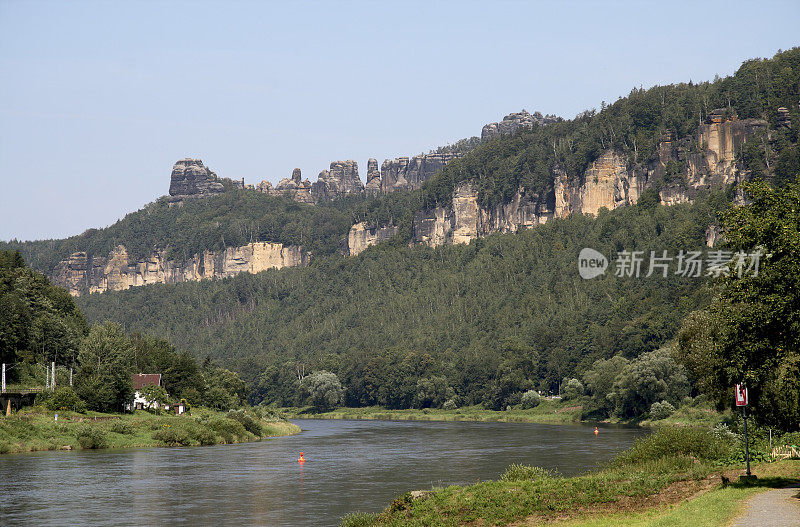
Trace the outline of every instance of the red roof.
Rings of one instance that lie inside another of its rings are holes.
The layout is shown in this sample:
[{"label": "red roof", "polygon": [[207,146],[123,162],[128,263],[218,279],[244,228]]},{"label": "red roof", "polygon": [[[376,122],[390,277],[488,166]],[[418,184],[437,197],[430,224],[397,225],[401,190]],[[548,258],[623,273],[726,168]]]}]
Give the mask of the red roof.
[{"label": "red roof", "polygon": [[146,385],[161,385],[161,374],[133,374],[132,377],[134,390],[138,390]]}]

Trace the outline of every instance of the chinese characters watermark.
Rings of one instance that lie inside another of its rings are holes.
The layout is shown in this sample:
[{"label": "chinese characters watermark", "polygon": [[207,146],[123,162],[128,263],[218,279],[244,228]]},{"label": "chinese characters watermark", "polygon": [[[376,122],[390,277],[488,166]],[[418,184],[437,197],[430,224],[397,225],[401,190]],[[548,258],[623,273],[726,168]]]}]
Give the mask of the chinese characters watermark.
[{"label": "chinese characters watermark", "polygon": [[[718,250],[694,251],[679,250],[676,254],[666,250],[660,251],[649,251],[649,255],[644,251],[631,251],[625,250],[617,252],[617,259],[612,261],[615,277],[644,277],[659,276],[665,278],[670,274],[683,277],[704,277],[737,276],[741,278],[746,275],[758,276],[761,257],[765,255],[760,247],[751,252]],[[590,279],[604,274],[610,267],[609,260],[600,252],[590,248],[585,248],[579,253],[578,266],[580,276],[585,279]]]}]

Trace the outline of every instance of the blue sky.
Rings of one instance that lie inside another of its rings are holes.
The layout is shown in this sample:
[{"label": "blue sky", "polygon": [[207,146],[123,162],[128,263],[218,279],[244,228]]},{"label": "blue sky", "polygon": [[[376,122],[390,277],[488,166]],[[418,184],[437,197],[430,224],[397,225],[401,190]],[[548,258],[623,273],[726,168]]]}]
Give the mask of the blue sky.
[{"label": "blue sky", "polygon": [[0,0],[0,211],[0,239],[38,239],[74,235],[90,227],[103,227],[168,192],[170,168],[178,158],[199,157],[219,175],[256,183],[264,179],[276,182],[299,166],[310,181],[333,160],[355,159],[364,178],[367,159],[412,155],[479,133],[482,125],[524,108],[568,117],[626,94],[634,87],[691,80],[708,80],[733,73],[742,61],[799,45],[800,2],[397,2],[45,2]]}]

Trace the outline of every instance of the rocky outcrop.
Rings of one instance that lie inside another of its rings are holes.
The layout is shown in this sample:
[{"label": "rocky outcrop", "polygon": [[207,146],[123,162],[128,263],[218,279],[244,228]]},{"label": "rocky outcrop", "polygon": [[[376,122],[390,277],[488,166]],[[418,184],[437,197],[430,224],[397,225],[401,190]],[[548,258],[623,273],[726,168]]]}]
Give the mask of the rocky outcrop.
[{"label": "rocky outcrop", "polygon": [[361,222],[352,226],[348,235],[348,249],[350,255],[356,255],[361,253],[368,247],[390,239],[398,233],[398,227],[394,225],[388,225],[381,227],[368,227],[365,223]]},{"label": "rocky outcrop", "polygon": [[381,192],[387,193],[399,190],[415,190],[420,188],[423,182],[430,178],[452,160],[462,156],[462,154],[454,153],[431,153],[408,157],[400,157],[393,160],[386,159],[381,166]]},{"label": "rocky outcrop", "polygon": [[381,175],[378,168],[377,159],[371,158],[368,160],[367,175],[367,182],[365,186],[365,193],[370,196],[376,196],[381,193]]},{"label": "rocky outcrop", "polygon": [[413,228],[413,241],[433,247],[444,244],[468,243],[473,239],[495,233],[511,233],[545,223],[554,216],[552,195],[543,196],[520,189],[510,201],[487,209],[480,206],[478,202],[478,193],[470,182],[463,182],[456,186],[453,194],[452,207],[437,207],[431,210],[418,212],[414,217]]},{"label": "rocky outcrop", "polygon": [[312,196],[318,201],[327,200],[339,196],[355,193],[360,193],[364,190],[364,186],[360,179],[357,162],[353,160],[331,162],[329,170],[321,171],[318,177],[318,181],[312,184],[311,189]]},{"label": "rocky outcrop", "polygon": [[209,196],[222,193],[225,189],[218,176],[204,165],[200,159],[185,158],[176,162],[171,173],[169,193],[169,202],[179,202],[185,199]]},{"label": "rocky outcrop", "polygon": [[242,272],[256,273],[268,269],[308,265],[311,255],[300,246],[284,246],[280,243],[256,242],[239,247],[230,247],[220,251],[206,251],[180,263],[167,259],[165,251],[158,251],[143,260],[131,261],[123,244],[114,248],[107,257],[96,257],[85,252],[76,252],[56,266],[52,274],[53,282],[67,289],[74,297],[86,292],[92,293],[112,290],[116,291],[154,283],[171,283],[230,277]]},{"label": "rocky outcrop", "polygon": [[[647,188],[658,188],[661,204],[669,205],[692,201],[701,190],[736,183],[743,177],[736,158],[744,144],[766,128],[766,121],[753,119],[738,120],[721,111],[712,114],[708,122],[700,126],[695,137],[687,137],[677,142],[669,133],[664,136],[652,158],[643,163],[630,163],[625,155],[613,150],[604,151],[579,177],[569,177],[560,166],[552,169],[552,186],[539,194],[520,188],[508,202],[486,208],[479,204],[477,191],[470,182],[462,182],[454,188],[451,206],[434,208],[417,212],[413,221],[412,242],[433,246],[445,244],[467,243],[473,239],[495,233],[512,233],[544,223],[554,217],[565,217],[573,213],[597,215],[602,208],[610,210],[636,203]],[[349,239],[350,254],[359,254],[367,245],[378,243],[380,238],[361,235],[362,226],[354,226]],[[718,241],[719,231],[711,227],[707,233],[707,243],[712,245]]]},{"label": "rocky outcrop", "polygon": [[493,123],[486,124],[482,129],[481,136],[482,140],[490,139],[498,135],[512,134],[522,127],[531,127],[535,125],[542,125],[556,122],[558,118],[550,115],[544,116],[538,111],[531,114],[524,109],[520,112],[512,113],[504,117],[502,121]]},{"label": "rocky outcrop", "polygon": [[302,203],[315,203],[315,199],[311,194],[311,184],[309,180],[303,180],[300,168],[294,168],[291,178],[284,178],[279,181],[277,185],[273,188],[269,181],[264,180],[256,186],[256,190],[263,193],[275,196],[281,196],[288,197]]}]

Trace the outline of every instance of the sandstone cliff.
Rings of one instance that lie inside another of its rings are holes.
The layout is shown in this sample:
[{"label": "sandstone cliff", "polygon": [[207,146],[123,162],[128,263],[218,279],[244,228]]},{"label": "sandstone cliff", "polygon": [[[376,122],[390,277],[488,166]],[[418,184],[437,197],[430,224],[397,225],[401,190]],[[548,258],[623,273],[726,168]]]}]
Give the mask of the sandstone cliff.
[{"label": "sandstone cliff", "polygon": [[224,187],[216,174],[203,165],[202,160],[198,159],[185,158],[176,162],[171,173],[169,193],[171,202],[178,202],[188,198],[194,198],[214,195],[224,192]]},{"label": "sandstone cliff", "polygon": [[278,243],[256,242],[240,247],[230,247],[220,251],[206,251],[180,263],[167,259],[164,251],[157,251],[144,260],[131,261],[124,246],[120,245],[113,249],[107,257],[97,257],[85,252],[76,252],[56,266],[52,274],[53,282],[65,288],[74,296],[87,292],[117,291],[143,285],[158,283],[170,283],[230,277],[242,272],[256,273],[267,269],[308,265],[311,255],[300,246],[284,246]]},{"label": "sandstone cliff", "polygon": [[[693,200],[701,190],[739,182],[742,176],[736,157],[745,142],[767,126],[766,121],[754,119],[738,120],[724,120],[712,117],[711,122],[700,125],[695,137],[676,142],[668,133],[661,141],[655,154],[644,163],[630,163],[622,153],[612,150],[605,151],[578,177],[570,177],[559,167],[552,168],[552,187],[543,193],[536,193],[520,187],[510,201],[488,208],[480,207],[478,193],[470,181],[461,182],[454,188],[451,206],[419,211],[414,215],[412,242],[435,246],[443,244],[466,243],[475,238],[495,233],[511,233],[541,224],[554,217],[562,218],[574,213],[596,215],[603,207],[610,210],[635,203],[648,187],[658,190],[662,204],[669,205]],[[358,254],[368,246],[382,241],[381,236],[368,236],[364,232],[396,232],[396,226],[367,227],[361,224],[354,226],[348,239],[351,254]],[[712,246],[719,234],[712,229],[707,235],[707,242]]]}]

